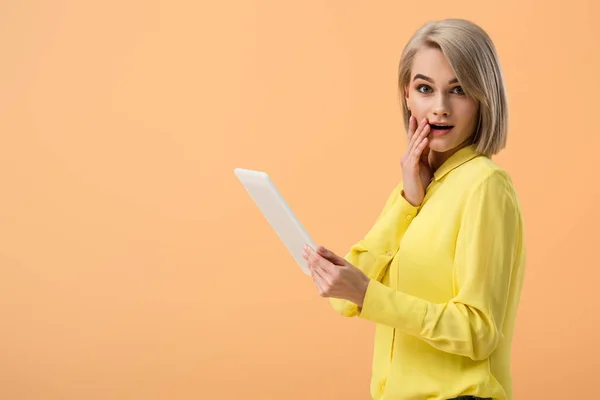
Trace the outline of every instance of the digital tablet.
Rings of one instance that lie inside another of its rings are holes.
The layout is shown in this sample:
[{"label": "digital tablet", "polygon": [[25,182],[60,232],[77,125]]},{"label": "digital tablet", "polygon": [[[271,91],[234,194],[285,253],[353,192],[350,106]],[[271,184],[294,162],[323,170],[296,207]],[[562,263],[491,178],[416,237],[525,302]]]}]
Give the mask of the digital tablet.
[{"label": "digital tablet", "polygon": [[307,263],[303,257],[304,245],[307,244],[316,250],[316,245],[295,215],[266,172],[236,168],[234,172],[252,199],[285,246],[295,261],[306,275],[310,275]]}]

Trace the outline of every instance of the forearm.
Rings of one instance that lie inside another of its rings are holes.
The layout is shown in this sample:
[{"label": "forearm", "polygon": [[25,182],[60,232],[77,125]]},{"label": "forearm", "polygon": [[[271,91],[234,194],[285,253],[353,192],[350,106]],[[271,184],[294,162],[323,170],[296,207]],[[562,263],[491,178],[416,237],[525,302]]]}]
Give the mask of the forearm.
[{"label": "forearm", "polygon": [[[362,271],[368,278],[381,281],[391,261],[397,252],[399,244],[412,221],[420,208],[413,206],[400,196],[401,186],[398,186],[391,196],[381,214],[374,225],[362,240],[353,245],[350,250],[344,257],[346,261]],[[358,315],[360,311],[357,304],[349,300],[331,298],[330,302],[332,307],[339,313],[349,317]]]},{"label": "forearm", "polygon": [[435,304],[388,287],[376,281],[371,280],[367,289],[360,315],[363,319],[393,327],[404,331],[420,338],[439,350],[454,354],[465,356],[475,360],[486,359],[497,346],[501,337],[501,333],[493,316],[494,310],[487,310],[454,300],[441,304]]}]

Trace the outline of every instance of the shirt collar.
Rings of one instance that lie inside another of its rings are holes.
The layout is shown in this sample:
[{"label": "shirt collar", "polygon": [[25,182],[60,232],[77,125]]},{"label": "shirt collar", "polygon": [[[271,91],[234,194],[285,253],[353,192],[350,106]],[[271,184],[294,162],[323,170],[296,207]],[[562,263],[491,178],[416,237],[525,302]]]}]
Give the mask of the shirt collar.
[{"label": "shirt collar", "polygon": [[477,144],[473,144],[464,147],[458,150],[443,163],[434,173],[434,179],[438,181],[447,174],[454,169],[476,157],[482,155],[476,152]]}]

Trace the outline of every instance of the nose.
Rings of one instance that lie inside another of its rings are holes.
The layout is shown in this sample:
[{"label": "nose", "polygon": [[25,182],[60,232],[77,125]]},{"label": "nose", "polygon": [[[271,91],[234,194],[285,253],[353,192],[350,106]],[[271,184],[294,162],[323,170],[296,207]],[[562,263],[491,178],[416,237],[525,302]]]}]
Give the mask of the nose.
[{"label": "nose", "polygon": [[442,96],[437,96],[436,101],[433,108],[433,114],[436,116],[444,116],[446,117],[450,115],[450,108],[448,104],[448,100],[445,96],[441,95]]}]

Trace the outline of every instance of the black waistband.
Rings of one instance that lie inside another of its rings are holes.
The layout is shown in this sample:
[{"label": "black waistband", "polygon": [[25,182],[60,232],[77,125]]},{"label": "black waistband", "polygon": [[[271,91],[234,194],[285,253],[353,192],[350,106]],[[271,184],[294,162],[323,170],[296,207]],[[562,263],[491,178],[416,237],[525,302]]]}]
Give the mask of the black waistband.
[{"label": "black waistband", "polygon": [[450,400],[494,400],[490,398],[484,398],[473,396],[461,396],[451,399],[447,399]]}]

